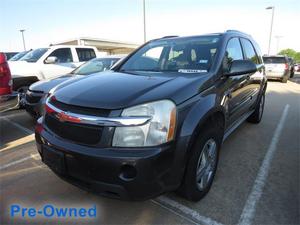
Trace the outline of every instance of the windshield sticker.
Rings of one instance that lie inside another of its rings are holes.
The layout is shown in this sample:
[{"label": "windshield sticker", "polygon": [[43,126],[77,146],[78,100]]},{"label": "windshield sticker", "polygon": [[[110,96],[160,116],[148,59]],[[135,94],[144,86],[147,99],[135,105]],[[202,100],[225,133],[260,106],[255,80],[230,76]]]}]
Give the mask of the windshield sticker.
[{"label": "windshield sticker", "polygon": [[178,72],[183,73],[203,73],[208,71],[206,70],[202,70],[188,69],[179,69]]}]

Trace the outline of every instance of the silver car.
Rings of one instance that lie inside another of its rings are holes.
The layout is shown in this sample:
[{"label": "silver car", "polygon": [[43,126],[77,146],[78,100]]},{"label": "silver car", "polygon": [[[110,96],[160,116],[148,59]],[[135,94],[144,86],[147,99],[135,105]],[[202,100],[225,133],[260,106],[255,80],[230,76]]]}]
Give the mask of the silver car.
[{"label": "silver car", "polygon": [[268,79],[275,79],[280,80],[284,83],[287,83],[287,81],[290,77],[291,70],[290,65],[288,59],[288,57],[279,55],[275,55],[277,56],[264,56],[263,59],[265,66],[266,75]]},{"label": "silver car", "polygon": [[25,98],[25,108],[28,113],[33,117],[37,119],[39,117],[43,114],[44,109],[44,105],[49,94],[51,90],[55,87],[59,85],[65,85],[68,83],[74,82],[76,80],[82,79],[88,75],[89,75],[107,70],[109,70],[116,62],[122,58],[121,56],[112,55],[101,58],[96,58],[91,60],[80,66],[73,71],[69,74],[62,76],[56,78],[51,80],[39,81],[31,85],[26,93]]}]

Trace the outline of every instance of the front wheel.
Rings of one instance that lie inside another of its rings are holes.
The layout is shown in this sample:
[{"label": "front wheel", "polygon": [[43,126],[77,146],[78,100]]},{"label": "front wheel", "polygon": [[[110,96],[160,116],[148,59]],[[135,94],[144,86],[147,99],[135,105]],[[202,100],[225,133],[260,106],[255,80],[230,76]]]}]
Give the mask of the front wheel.
[{"label": "front wheel", "polygon": [[191,157],[188,161],[185,175],[183,179],[182,184],[179,190],[179,194],[192,201],[198,201],[206,195],[210,189],[216,172],[218,161],[219,151],[222,141],[222,134],[218,128],[213,126],[206,126],[200,134],[198,139],[191,153]]},{"label": "front wheel", "polygon": [[18,88],[17,91],[18,92],[20,97],[19,104],[20,108],[24,108],[25,106],[25,99],[26,93],[29,87],[27,86],[22,86]]}]

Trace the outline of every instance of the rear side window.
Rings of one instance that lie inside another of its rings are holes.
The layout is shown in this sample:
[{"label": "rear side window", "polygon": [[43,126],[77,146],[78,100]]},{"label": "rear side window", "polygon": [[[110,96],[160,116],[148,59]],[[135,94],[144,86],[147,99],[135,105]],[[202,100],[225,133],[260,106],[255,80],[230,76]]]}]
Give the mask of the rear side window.
[{"label": "rear side window", "polygon": [[233,38],[229,40],[227,44],[225,55],[223,62],[223,66],[224,72],[229,72],[229,69],[231,65],[232,61],[237,60],[243,60],[243,55],[239,39],[237,38]]},{"label": "rear side window", "polygon": [[73,60],[71,50],[70,48],[60,48],[62,49],[57,49],[52,52],[48,57],[53,56],[57,57],[57,63],[66,63],[73,62]]},{"label": "rear side window", "polygon": [[286,59],[283,57],[263,57],[264,63],[267,64],[282,64],[286,63]]},{"label": "rear side window", "polygon": [[92,60],[90,59],[96,58],[95,52],[94,49],[84,48],[76,48],[76,51],[80,62],[87,61]]},{"label": "rear side window", "polygon": [[241,42],[244,50],[245,58],[246,59],[253,61],[256,65],[260,64],[259,60],[257,56],[253,46],[249,40],[242,38],[241,37]]}]

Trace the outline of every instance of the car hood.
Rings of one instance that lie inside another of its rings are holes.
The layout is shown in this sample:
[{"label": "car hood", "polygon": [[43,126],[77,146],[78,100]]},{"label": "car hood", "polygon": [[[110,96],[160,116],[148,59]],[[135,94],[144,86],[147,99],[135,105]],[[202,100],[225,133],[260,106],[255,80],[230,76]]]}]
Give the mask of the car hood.
[{"label": "car hood", "polygon": [[39,81],[32,84],[29,88],[29,90],[33,91],[37,91],[47,93],[49,93],[50,90],[58,85],[71,79],[81,78],[83,76],[77,75],[65,75],[54,79],[48,80]]},{"label": "car hood", "polygon": [[86,107],[109,109],[119,109],[147,102],[164,99],[172,99],[176,105],[195,95],[203,90],[207,86],[208,74],[196,75],[197,74],[160,73],[141,73],[137,74],[108,71],[109,72],[103,72],[101,76],[93,75],[76,82],[70,83],[55,91],[55,96],[57,100],[68,104]]}]

